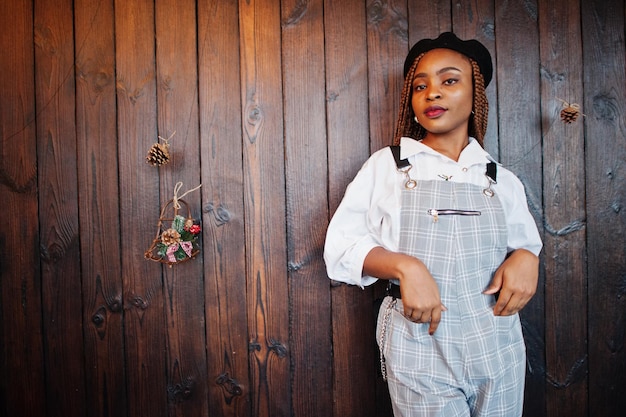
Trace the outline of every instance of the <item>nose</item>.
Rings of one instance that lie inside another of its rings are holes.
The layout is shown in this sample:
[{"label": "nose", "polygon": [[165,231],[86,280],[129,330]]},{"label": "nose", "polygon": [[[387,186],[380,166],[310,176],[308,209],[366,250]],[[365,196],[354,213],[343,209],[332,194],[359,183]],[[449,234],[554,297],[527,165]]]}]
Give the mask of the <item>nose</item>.
[{"label": "nose", "polygon": [[436,100],[441,98],[441,94],[439,90],[435,88],[430,88],[428,93],[427,98],[429,100]]}]

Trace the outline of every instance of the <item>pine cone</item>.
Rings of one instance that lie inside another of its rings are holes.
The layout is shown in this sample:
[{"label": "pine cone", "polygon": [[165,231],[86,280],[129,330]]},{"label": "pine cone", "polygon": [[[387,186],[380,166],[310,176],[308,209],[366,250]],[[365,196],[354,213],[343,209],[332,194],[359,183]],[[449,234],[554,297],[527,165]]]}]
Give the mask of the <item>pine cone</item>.
[{"label": "pine cone", "polygon": [[168,246],[177,243],[179,243],[181,237],[179,232],[174,229],[171,228],[164,231],[161,236],[161,241],[164,245]]},{"label": "pine cone", "polygon": [[579,105],[575,104],[567,104],[566,107],[561,110],[560,115],[562,121],[568,124],[575,122],[578,117],[580,113]]},{"label": "pine cone", "polygon": [[160,166],[168,163],[170,158],[169,149],[169,145],[167,144],[155,143],[150,149],[148,154],[146,158],[147,162],[148,163],[154,166]]}]

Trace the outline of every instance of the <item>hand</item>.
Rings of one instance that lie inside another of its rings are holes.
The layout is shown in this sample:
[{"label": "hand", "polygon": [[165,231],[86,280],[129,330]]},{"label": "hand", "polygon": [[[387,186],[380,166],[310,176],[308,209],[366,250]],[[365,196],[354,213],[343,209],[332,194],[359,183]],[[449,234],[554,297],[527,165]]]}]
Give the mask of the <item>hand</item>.
[{"label": "hand", "polygon": [[419,323],[430,323],[429,334],[434,334],[440,322],[442,311],[446,311],[446,307],[442,304],[437,284],[425,265],[418,259],[412,256],[396,252],[389,251],[381,247],[375,247],[369,252],[364,261],[363,272],[368,275],[384,279],[399,279],[405,317],[410,320]]},{"label": "hand", "polygon": [[398,264],[401,295],[404,308],[404,315],[410,320],[417,323],[430,323],[429,330],[429,334],[433,335],[437,329],[441,319],[442,311],[446,311],[446,307],[442,304],[438,287],[436,282],[424,264],[419,260],[413,257],[407,256],[408,257]]},{"label": "hand", "polygon": [[494,315],[499,316],[506,316],[513,315],[520,311],[530,300],[536,292],[538,280],[539,260],[537,256],[530,252],[524,249],[518,249],[513,252],[502,264],[496,272],[489,286],[483,293],[486,294],[494,294],[500,291],[497,303],[494,307]]}]

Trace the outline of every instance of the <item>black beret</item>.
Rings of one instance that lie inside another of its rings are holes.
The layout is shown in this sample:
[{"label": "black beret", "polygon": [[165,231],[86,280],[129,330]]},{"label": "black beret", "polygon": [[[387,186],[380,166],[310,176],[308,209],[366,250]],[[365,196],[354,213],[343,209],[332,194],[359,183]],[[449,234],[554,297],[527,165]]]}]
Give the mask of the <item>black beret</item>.
[{"label": "black beret", "polygon": [[415,59],[421,54],[429,51],[433,49],[441,48],[450,49],[460,53],[474,60],[478,65],[483,76],[486,87],[490,82],[492,78],[493,69],[491,56],[488,50],[483,44],[476,40],[461,40],[453,32],[444,32],[435,39],[423,39],[417,42],[410,50],[405,60],[404,67],[404,76],[406,76]]}]

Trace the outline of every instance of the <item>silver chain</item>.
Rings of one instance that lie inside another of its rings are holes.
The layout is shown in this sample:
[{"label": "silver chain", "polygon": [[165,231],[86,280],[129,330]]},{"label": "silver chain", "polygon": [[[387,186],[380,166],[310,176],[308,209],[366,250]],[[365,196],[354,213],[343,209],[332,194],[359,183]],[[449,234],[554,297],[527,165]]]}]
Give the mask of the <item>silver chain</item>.
[{"label": "silver chain", "polygon": [[394,298],[388,305],[385,310],[383,320],[381,326],[381,331],[379,343],[380,362],[381,370],[382,377],[384,381],[387,381],[387,376],[386,361],[383,353],[386,345],[387,331],[389,324],[392,310],[395,308],[396,302],[397,300]]}]

